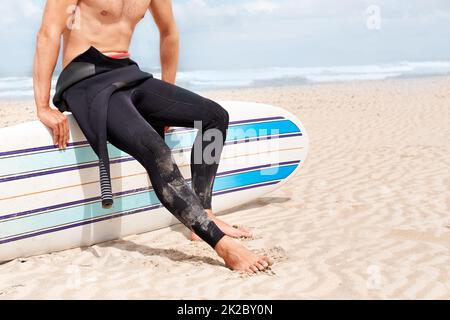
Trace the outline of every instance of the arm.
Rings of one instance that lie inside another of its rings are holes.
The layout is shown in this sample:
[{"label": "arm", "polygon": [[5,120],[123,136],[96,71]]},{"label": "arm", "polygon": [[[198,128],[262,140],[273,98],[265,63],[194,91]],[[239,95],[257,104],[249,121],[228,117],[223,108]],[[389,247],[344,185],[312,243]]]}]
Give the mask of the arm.
[{"label": "arm", "polygon": [[179,52],[179,35],[173,13],[172,4],[172,0],[152,0],[150,6],[150,11],[160,32],[160,50],[162,74],[162,80],[173,84],[175,83],[178,64]]},{"label": "arm", "polygon": [[50,98],[51,80],[58,58],[60,47],[61,36],[66,26],[67,14],[67,10],[68,6],[77,4],[77,0],[48,0],[45,7],[42,23],[36,39],[36,48],[33,71],[34,95],[39,120],[52,130],[54,143],[64,149],[69,139],[69,130],[66,116],[57,110],[51,108],[49,102]]}]

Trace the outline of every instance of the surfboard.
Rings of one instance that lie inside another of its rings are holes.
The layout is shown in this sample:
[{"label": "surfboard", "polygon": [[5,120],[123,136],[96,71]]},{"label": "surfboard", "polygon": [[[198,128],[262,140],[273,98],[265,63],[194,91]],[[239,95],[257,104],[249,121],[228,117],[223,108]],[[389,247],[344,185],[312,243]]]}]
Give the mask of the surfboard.
[{"label": "surfboard", "polygon": [[[0,129],[0,261],[4,261],[78,247],[82,247],[127,236],[151,231],[179,223],[160,203],[153,190],[145,169],[131,156],[109,144],[108,149],[111,162],[111,175],[114,198],[113,208],[105,209],[101,207],[98,167],[98,159],[70,113],[68,114],[71,136],[70,142],[66,150],[62,151],[53,146],[50,132],[39,120]],[[247,102],[223,101],[219,103],[230,113],[230,124],[213,190],[213,209],[218,212],[252,201],[278,188],[295,176],[304,163],[308,150],[308,136],[300,120],[290,112],[275,106]],[[197,129],[187,128],[171,128],[165,139],[184,177],[190,181],[190,153]]]}]

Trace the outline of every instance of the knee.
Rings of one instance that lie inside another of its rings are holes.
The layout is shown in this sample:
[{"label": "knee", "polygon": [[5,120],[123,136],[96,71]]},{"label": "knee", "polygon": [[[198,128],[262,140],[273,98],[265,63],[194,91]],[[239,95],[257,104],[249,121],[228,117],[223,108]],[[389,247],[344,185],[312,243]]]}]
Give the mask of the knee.
[{"label": "knee", "polygon": [[228,111],[223,108],[222,106],[215,102],[211,100],[210,101],[211,115],[212,121],[215,125],[216,128],[223,132],[225,132],[229,125],[229,115]]}]

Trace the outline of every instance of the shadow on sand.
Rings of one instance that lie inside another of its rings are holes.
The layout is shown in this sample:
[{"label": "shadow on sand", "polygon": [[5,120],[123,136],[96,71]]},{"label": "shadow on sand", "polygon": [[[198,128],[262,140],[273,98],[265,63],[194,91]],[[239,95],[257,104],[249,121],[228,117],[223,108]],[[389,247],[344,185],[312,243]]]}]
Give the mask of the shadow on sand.
[{"label": "shadow on sand", "polygon": [[148,257],[155,256],[164,257],[169,259],[175,262],[183,262],[204,263],[223,267],[225,265],[217,260],[210,257],[191,255],[175,249],[167,249],[153,248],[148,246],[137,244],[131,241],[123,240],[118,240],[113,242],[107,243],[98,244],[97,247],[114,247],[121,250],[125,250],[131,252],[137,252],[143,255]]}]

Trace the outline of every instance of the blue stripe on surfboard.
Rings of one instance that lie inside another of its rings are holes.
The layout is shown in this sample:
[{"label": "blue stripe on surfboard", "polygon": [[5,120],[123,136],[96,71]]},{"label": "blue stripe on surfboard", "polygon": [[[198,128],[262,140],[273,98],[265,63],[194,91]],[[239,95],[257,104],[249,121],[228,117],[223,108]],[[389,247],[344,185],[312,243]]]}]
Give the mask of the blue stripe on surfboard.
[{"label": "blue stripe on surfboard", "polygon": [[[30,148],[15,150],[8,151],[4,152],[0,152],[0,157],[12,156],[19,155],[25,153],[37,152],[46,151],[54,151],[57,147],[53,145],[45,145],[47,146],[43,146]],[[72,142],[68,143],[66,147],[69,148],[77,147],[82,145],[86,145],[89,143],[86,141],[80,141],[76,142]]]},{"label": "blue stripe on surfboard", "polygon": [[[43,151],[52,150],[57,149],[53,144],[44,146],[29,148],[13,150],[8,151],[0,152],[0,157],[18,155],[23,153],[27,153]],[[286,118],[280,116],[274,116],[276,117],[259,118],[249,119],[234,121],[230,121],[229,124],[231,126],[236,124],[240,124],[256,122],[275,120],[281,120]],[[174,128],[167,133],[166,132],[166,136],[181,132],[190,131],[194,128],[182,127],[179,128]],[[67,148],[75,147],[77,146],[90,144],[85,140],[83,141],[72,142],[67,144]]]},{"label": "blue stripe on surfboard", "polygon": [[[72,166],[68,166],[64,167],[54,168],[43,171],[36,171],[19,175],[0,178],[0,183],[18,180],[59,173],[66,172],[74,170],[79,170],[98,166],[98,161],[90,163]],[[272,136],[240,140],[236,141],[232,141],[225,143],[225,145],[238,144],[264,140],[268,140],[279,139],[302,136],[302,133],[295,133],[293,134],[287,134],[276,136]],[[125,162],[132,161],[136,160],[134,158],[128,155],[128,157],[123,157],[110,160],[110,164],[115,164]],[[189,146],[189,148],[173,150],[171,151],[177,153],[192,149]]]},{"label": "blue stripe on surfboard", "polygon": [[[78,164],[76,168],[81,165],[91,162],[97,162],[98,158],[90,146],[83,146],[75,149],[69,149],[65,151],[55,150],[42,153],[28,155],[17,157],[0,159],[0,176],[7,175],[10,177],[0,178],[0,182],[5,182],[15,180],[11,175],[22,173],[29,173],[24,177],[28,179],[33,172],[49,169],[58,173],[62,167]],[[240,139],[250,139],[262,136],[283,134],[301,132],[295,124],[288,120],[261,123],[256,123],[249,125],[237,125],[229,128],[227,139],[227,145],[231,142],[235,142]],[[171,149],[186,148],[191,148],[197,132],[192,132],[185,134],[179,134],[177,138],[166,137],[166,143]],[[131,156],[109,144],[108,149],[110,159],[126,157]]]},{"label": "blue stripe on surfboard", "polygon": [[[0,223],[0,238],[6,238],[43,229],[47,229],[88,219],[100,218],[117,213],[117,211],[131,210],[137,208],[151,205],[155,205],[159,203],[154,191],[149,191],[120,197],[115,200],[114,207],[110,209],[103,209],[100,202],[91,203],[53,211],[35,215],[5,221]],[[286,166],[278,167],[278,169],[270,168],[246,172],[228,176],[218,177],[214,185],[214,192],[220,192],[226,190],[259,184],[276,180],[281,180],[287,177],[299,166],[295,164]]]},{"label": "blue stripe on surfboard", "polygon": [[[0,220],[5,220],[38,213],[47,211],[60,209],[77,205],[85,204],[91,202],[99,201],[101,199],[99,195],[98,197],[94,197],[83,199],[62,203],[45,207],[37,208],[21,212],[17,212],[4,215],[0,215]],[[216,174],[216,178],[222,176],[260,169],[271,168],[281,166],[296,164],[300,164],[301,160],[293,160],[284,162],[254,166],[219,172]],[[129,194],[145,191],[150,191],[154,189],[150,186],[151,187],[145,187],[128,190],[117,192],[113,194],[114,197],[123,196]],[[187,183],[191,181],[191,179],[186,179]]]},{"label": "blue stripe on surfboard", "polygon": [[[261,118],[257,118],[241,120],[230,121],[229,124],[229,126],[240,124],[256,122],[270,121],[275,120],[281,120],[285,119],[284,117],[280,116],[275,116],[273,117]],[[175,128],[171,130],[168,134],[171,134],[176,132],[185,131],[190,131],[195,130],[195,129],[187,127],[178,127],[180,128]],[[0,155],[1,157],[1,153]]]},{"label": "blue stripe on surfboard", "polygon": [[[275,136],[290,133],[296,133],[301,131],[291,120],[278,120],[280,121],[263,122],[259,123],[236,125],[229,128],[226,139],[227,143],[239,140],[250,139],[258,137]],[[197,131],[193,131],[182,134],[184,135],[166,137],[166,144],[172,149],[181,149],[192,146],[197,134]]]}]

